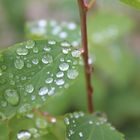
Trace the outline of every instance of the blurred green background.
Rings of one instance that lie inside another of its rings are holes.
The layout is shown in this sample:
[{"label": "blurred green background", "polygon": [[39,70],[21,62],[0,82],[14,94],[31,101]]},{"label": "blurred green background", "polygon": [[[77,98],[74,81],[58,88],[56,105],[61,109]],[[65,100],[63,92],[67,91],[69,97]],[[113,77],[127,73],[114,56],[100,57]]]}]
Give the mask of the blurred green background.
[{"label": "blurred green background", "polygon": [[[95,110],[98,111],[106,112],[107,115],[110,122],[114,125],[122,132],[126,135],[126,140],[140,140],[140,72],[140,27],[140,11],[134,9],[123,4],[118,1],[110,0],[97,0],[96,6],[90,11],[88,19],[88,25],[89,43],[90,55],[92,59],[94,67],[93,83],[94,87],[94,98]],[[47,19],[45,20],[54,19],[60,21],[73,21],[79,24],[79,17],[77,4],[76,0],[14,0],[0,0],[0,46],[2,48],[27,39],[25,32],[25,25],[27,21],[37,21],[41,19]],[[62,115],[68,112],[74,112],[72,111],[82,110],[87,111],[86,93],[85,89],[84,76],[83,71],[81,68],[80,77],[72,87],[66,93],[61,96],[52,97],[42,109],[55,115]]]}]

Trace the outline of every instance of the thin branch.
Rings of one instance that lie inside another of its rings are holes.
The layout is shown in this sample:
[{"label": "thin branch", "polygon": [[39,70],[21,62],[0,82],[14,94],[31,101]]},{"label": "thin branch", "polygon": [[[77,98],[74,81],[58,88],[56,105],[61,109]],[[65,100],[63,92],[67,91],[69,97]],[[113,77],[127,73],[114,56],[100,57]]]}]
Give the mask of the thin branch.
[{"label": "thin branch", "polygon": [[88,105],[88,109],[90,113],[92,113],[94,109],[93,108],[93,103],[92,99],[93,89],[91,82],[92,67],[91,66],[88,62],[89,58],[88,49],[87,32],[87,13],[88,9],[87,8],[87,4],[85,0],[78,0],[79,7],[80,17],[81,23],[81,27],[82,43],[83,54],[84,66],[85,71],[86,83],[87,91]]},{"label": "thin branch", "polygon": [[88,3],[90,4],[87,4],[87,8],[88,10],[92,8],[96,2],[96,0],[92,0]]}]

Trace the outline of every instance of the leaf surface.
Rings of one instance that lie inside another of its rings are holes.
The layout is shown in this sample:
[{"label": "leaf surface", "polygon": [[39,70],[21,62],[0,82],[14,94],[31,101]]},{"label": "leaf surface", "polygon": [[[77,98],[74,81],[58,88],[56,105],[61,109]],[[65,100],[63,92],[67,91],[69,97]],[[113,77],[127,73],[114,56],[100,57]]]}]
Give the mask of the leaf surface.
[{"label": "leaf surface", "polygon": [[43,40],[37,41],[29,40],[29,41],[17,44],[7,49],[0,52],[0,107],[1,116],[4,118],[4,116],[8,117],[16,113],[23,113],[30,110],[34,107],[36,108],[44,104],[49,97],[49,96],[56,95],[56,93],[63,93],[73,82],[77,77],[79,75],[78,68],[80,54],[80,50],[73,47],[66,41],[61,42],[57,42],[52,40],[47,41]]}]

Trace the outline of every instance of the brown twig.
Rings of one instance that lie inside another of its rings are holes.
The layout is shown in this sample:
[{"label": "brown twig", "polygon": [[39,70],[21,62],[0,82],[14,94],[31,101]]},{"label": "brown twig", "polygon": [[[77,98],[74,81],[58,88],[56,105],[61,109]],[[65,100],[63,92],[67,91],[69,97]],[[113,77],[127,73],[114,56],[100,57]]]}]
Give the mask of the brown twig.
[{"label": "brown twig", "polygon": [[91,114],[94,110],[93,103],[92,99],[93,89],[91,82],[92,66],[88,63],[89,57],[88,45],[87,34],[87,13],[88,11],[92,6],[95,2],[95,0],[90,0],[92,1],[88,4],[86,0],[78,0],[79,10],[80,14],[81,26],[82,44],[83,53],[83,57],[85,69],[86,82],[87,90],[88,105],[88,109]]}]

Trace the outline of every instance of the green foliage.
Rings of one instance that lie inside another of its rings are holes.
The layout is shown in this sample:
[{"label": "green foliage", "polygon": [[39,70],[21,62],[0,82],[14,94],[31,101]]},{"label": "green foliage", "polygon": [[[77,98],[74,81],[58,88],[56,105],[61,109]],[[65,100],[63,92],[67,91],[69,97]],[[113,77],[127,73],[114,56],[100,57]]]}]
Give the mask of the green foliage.
[{"label": "green foliage", "polygon": [[138,0],[119,0],[125,3],[138,9],[140,9],[140,1]]},{"label": "green foliage", "polygon": [[17,44],[5,50],[0,53],[0,75],[1,79],[0,84],[0,96],[1,106],[0,111],[3,115],[0,116],[4,116],[9,117],[17,112],[22,113],[26,112],[34,107],[38,107],[42,104],[44,104],[48,97],[59,93],[65,92],[65,89],[69,87],[73,81],[77,78],[78,74],[78,67],[80,54],[80,50],[73,47],[66,41],[58,42],[52,40],[46,41],[35,41],[29,40],[29,41]]},{"label": "green foliage", "polygon": [[65,122],[67,126],[67,139],[70,140],[82,140],[80,139],[89,140],[113,140],[124,140],[124,136],[120,133],[113,127],[108,123],[105,117],[98,117],[95,115],[85,115],[84,113],[80,112],[74,112],[76,113],[70,114],[65,118]]}]

